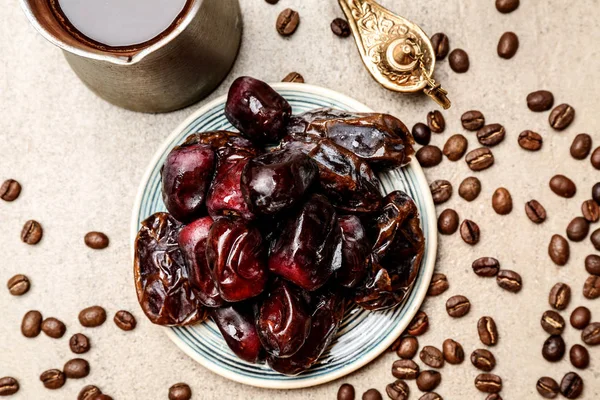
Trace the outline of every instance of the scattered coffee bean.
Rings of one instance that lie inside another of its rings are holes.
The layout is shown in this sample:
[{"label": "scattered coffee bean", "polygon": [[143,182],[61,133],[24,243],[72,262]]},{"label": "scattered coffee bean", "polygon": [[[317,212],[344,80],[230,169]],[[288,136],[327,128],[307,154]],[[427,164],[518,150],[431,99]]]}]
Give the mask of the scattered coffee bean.
[{"label": "scattered coffee bean", "polygon": [[451,161],[458,161],[463,157],[466,152],[468,146],[468,142],[464,135],[459,134],[455,134],[450,137],[445,144],[443,148],[443,154]]},{"label": "scattered coffee bean", "polygon": [[517,273],[513,271],[509,270],[501,270],[496,277],[497,284],[503,289],[513,293],[518,293],[522,288],[522,280],[521,276]]},{"label": "scattered coffee bean", "polygon": [[410,391],[408,385],[404,381],[400,380],[396,380],[395,382],[387,385],[386,388],[386,392],[389,398],[393,400],[408,400]]},{"label": "scattered coffee bean", "polygon": [[583,133],[577,135],[574,139],[570,148],[570,153],[572,157],[578,160],[582,160],[586,158],[589,154],[591,150],[592,146],[592,139],[590,135]]},{"label": "scattered coffee bean", "polygon": [[112,400],[114,399],[110,396],[105,394],[100,394],[93,398],[92,400]]},{"label": "scattered coffee bean", "polygon": [[600,256],[596,255],[588,255],[585,260],[585,267],[587,272],[593,275],[600,276]]},{"label": "scattered coffee bean", "polygon": [[472,268],[475,274],[482,277],[492,277],[497,275],[500,269],[500,264],[498,260],[494,258],[490,257],[482,257],[475,260],[472,265]]},{"label": "scattered coffee bean", "polygon": [[81,325],[85,327],[96,327],[102,325],[106,320],[106,312],[103,307],[97,306],[93,306],[82,310],[79,314],[78,318]]},{"label": "scattered coffee bean", "polygon": [[449,181],[445,180],[436,180],[430,184],[430,189],[433,198],[434,204],[441,204],[449,200],[452,195],[453,189],[452,185]]},{"label": "scattered coffee bean", "polygon": [[593,151],[590,160],[592,165],[595,169],[600,170],[600,146]]},{"label": "scattered coffee bean", "polygon": [[584,284],[583,291],[583,296],[591,300],[596,299],[600,297],[600,277],[592,275],[590,275],[586,280]]},{"label": "scattered coffee bean", "polygon": [[552,236],[548,249],[548,253],[550,257],[554,263],[560,266],[564,266],[568,261],[570,257],[570,248],[569,244],[565,238],[560,235],[556,234]]},{"label": "scattered coffee bean", "polygon": [[553,379],[549,377],[542,377],[537,381],[536,388],[539,394],[544,398],[549,399],[553,399],[557,397],[560,389],[559,384]]},{"label": "scattered coffee bean", "polygon": [[21,331],[24,336],[30,338],[36,337],[40,334],[41,330],[41,326],[43,318],[41,312],[34,310],[29,311],[24,315],[21,326]]},{"label": "scattered coffee bean", "polygon": [[187,400],[191,399],[192,395],[191,389],[188,384],[182,383],[177,383],[169,388],[169,392],[168,396],[169,400]]},{"label": "scattered coffee bean", "polygon": [[476,199],[479,195],[481,191],[481,183],[479,179],[475,177],[469,177],[464,179],[461,183],[459,187],[459,195],[464,199],[470,202]]},{"label": "scattered coffee bean", "polygon": [[335,35],[341,37],[345,37],[343,38],[350,36],[351,32],[350,26],[346,20],[341,18],[336,18],[331,22],[330,26],[332,31]]},{"label": "scattered coffee bean", "polygon": [[496,361],[494,355],[489,351],[485,349],[477,349],[472,353],[470,358],[471,362],[476,368],[486,372],[490,372],[494,369],[496,365]]},{"label": "scattered coffee bean", "polygon": [[66,327],[64,323],[56,318],[51,317],[46,319],[42,322],[41,327],[42,331],[48,336],[56,339],[60,338],[64,335],[66,331]]},{"label": "scattered coffee bean", "polygon": [[415,356],[418,349],[418,341],[416,337],[410,336],[406,336],[401,338],[397,349],[396,354],[400,357],[404,359],[411,359]]},{"label": "scattered coffee bean", "polygon": [[559,196],[566,198],[572,198],[576,193],[576,186],[572,180],[563,175],[556,175],[550,180],[549,185],[552,191]]},{"label": "scattered coffee bean", "polygon": [[442,60],[448,55],[449,49],[449,40],[447,35],[443,33],[435,33],[431,38],[432,45],[437,61]]},{"label": "scattered coffee bean", "polygon": [[464,296],[460,295],[456,295],[449,298],[446,303],[446,310],[449,315],[454,318],[459,318],[465,316],[469,312],[471,304],[469,300]]},{"label": "scattered coffee bean", "polygon": [[516,53],[519,47],[519,40],[517,35],[513,32],[505,32],[500,38],[497,47],[497,52],[500,57],[506,59],[511,59]]},{"label": "scattered coffee bean", "polygon": [[21,186],[18,181],[11,179],[7,179],[9,180],[4,181],[0,188],[0,198],[5,201],[10,202],[14,201],[19,197],[21,190]]},{"label": "scattered coffee bean", "polygon": [[575,111],[570,105],[566,104],[560,104],[553,109],[550,114],[549,119],[550,126],[556,130],[561,131],[567,128],[571,124],[574,119],[575,115]]},{"label": "scattered coffee bean", "polygon": [[392,374],[395,378],[400,379],[415,379],[419,374],[420,370],[418,365],[413,361],[409,359],[401,359],[403,360],[398,360],[393,363],[392,368]]},{"label": "scattered coffee bean", "polygon": [[430,392],[426,393],[418,399],[421,400],[443,400],[443,398],[438,394],[434,392]]},{"label": "scattered coffee bean", "polygon": [[579,397],[583,391],[584,385],[582,378],[577,374],[573,372],[570,372],[565,375],[561,381],[560,387],[560,391],[562,395],[569,399],[575,399]]},{"label": "scattered coffee bean", "polygon": [[502,400],[502,398],[499,394],[495,393],[492,393],[487,396],[485,400]]},{"label": "scattered coffee bean", "polygon": [[490,149],[483,147],[485,148],[479,148],[471,151],[467,154],[465,159],[470,169],[474,171],[481,171],[486,169],[490,167],[494,164],[494,158],[493,154]]},{"label": "scattered coffee bean", "polygon": [[287,8],[280,13],[277,19],[276,24],[276,28],[279,34],[283,36],[289,36],[293,34],[296,30],[299,24],[300,20],[299,13],[289,8]]},{"label": "scattered coffee bean", "polygon": [[77,333],[72,336],[69,341],[69,345],[72,352],[76,354],[82,354],[87,352],[90,348],[90,342],[87,336],[81,333]]},{"label": "scattered coffee bean", "polygon": [[571,346],[569,354],[570,361],[572,365],[576,368],[580,369],[584,369],[589,366],[590,358],[589,353],[586,348],[578,344]]},{"label": "scattered coffee bean", "polygon": [[571,221],[567,227],[566,231],[567,237],[571,240],[575,242],[579,242],[585,239],[589,232],[589,222],[585,218],[581,217],[576,217]]},{"label": "scattered coffee bean", "polygon": [[362,395],[362,400],[382,400],[382,396],[380,392],[376,389],[373,388],[368,390]]},{"label": "scattered coffee bean", "polygon": [[442,133],[445,129],[445,120],[443,116],[440,111],[436,110],[427,113],[427,122],[429,127],[432,132],[438,133]]},{"label": "scattered coffee bean", "polygon": [[7,287],[11,295],[15,296],[19,296],[23,295],[29,291],[30,287],[30,282],[27,276],[21,274],[17,274],[8,280]]},{"label": "scattered coffee bean", "polygon": [[429,326],[428,315],[424,312],[419,310],[407,328],[407,333],[412,336],[419,336],[426,332]]},{"label": "scattered coffee bean", "polygon": [[427,370],[420,373],[416,381],[417,386],[421,391],[426,392],[432,391],[438,387],[441,381],[441,375],[438,371],[432,370]]},{"label": "scattered coffee bean", "polygon": [[566,348],[565,343],[561,335],[551,335],[544,343],[542,349],[542,354],[545,359],[550,362],[556,362],[562,359],[565,353]]},{"label": "scattered coffee bean", "polygon": [[433,167],[439,165],[442,160],[442,152],[437,146],[431,145],[427,145],[420,148],[416,153],[416,157],[422,167],[427,168]]},{"label": "scattered coffee bean", "polygon": [[474,245],[478,243],[480,239],[480,230],[478,225],[474,222],[470,220],[466,219],[460,224],[460,233],[463,240],[466,244]]},{"label": "scattered coffee bean", "polygon": [[282,79],[282,82],[300,83],[304,83],[305,82],[304,77],[300,74],[296,72],[291,72]]},{"label": "scattered coffee bean", "polygon": [[564,330],[566,324],[564,319],[558,312],[551,310],[547,310],[542,316],[541,321],[541,325],[544,330],[551,335],[560,335]]},{"label": "scattered coffee bean", "polygon": [[592,244],[596,250],[600,251],[600,228],[598,229],[597,229],[590,235],[590,239]]},{"label": "scattered coffee bean", "polygon": [[424,346],[419,355],[421,361],[427,365],[433,368],[439,368],[443,367],[444,363],[444,358],[442,352],[438,349],[432,346]]},{"label": "scattered coffee bean", "polygon": [[461,123],[464,129],[471,131],[477,131],[482,128],[485,124],[485,118],[483,114],[477,110],[471,110],[464,113],[461,117]]},{"label": "scattered coffee bean", "polygon": [[582,332],[581,337],[583,342],[588,345],[593,346],[600,344],[600,322],[595,322],[589,324]]},{"label": "scattered coffee bean", "polygon": [[570,286],[564,283],[560,282],[554,285],[550,291],[549,296],[549,304],[554,308],[560,310],[566,309],[570,301],[571,295],[571,290]]},{"label": "scattered coffee bean", "polygon": [[18,392],[20,387],[18,382],[15,378],[11,377],[4,377],[0,378],[0,396],[9,396],[14,394]]},{"label": "scattered coffee bean", "polygon": [[276,4],[280,1],[278,0],[264,0],[268,3],[274,5],[272,4]]},{"label": "scattered coffee bean", "polygon": [[520,146],[522,148],[529,151],[537,151],[541,149],[543,144],[543,140],[542,136],[537,133],[530,130],[526,130],[521,132],[518,138],[518,143]]},{"label": "scattered coffee bean", "polygon": [[449,288],[449,284],[446,275],[439,273],[434,273],[427,293],[428,296],[437,296],[442,294]]},{"label": "scattered coffee bean", "polygon": [[120,310],[115,314],[114,319],[114,323],[121,329],[125,331],[130,331],[135,329],[137,323],[135,317],[129,312],[124,310]]},{"label": "scattered coffee bean", "polygon": [[597,222],[600,218],[600,206],[592,199],[583,202],[581,208],[582,214],[586,221],[591,222]]},{"label": "scattered coffee bean", "polygon": [[499,376],[492,374],[487,373],[483,373],[478,375],[475,379],[475,387],[480,391],[486,393],[499,393],[502,389],[502,380]]},{"label": "scattered coffee bean", "polygon": [[492,147],[500,143],[504,140],[506,134],[505,129],[502,125],[495,123],[493,124],[486,125],[479,130],[476,135],[478,140],[480,144],[490,147]]},{"label": "scattered coffee bean", "polygon": [[600,182],[596,182],[592,188],[592,198],[599,206],[600,204]]},{"label": "scattered coffee bean", "polygon": [[87,385],[80,391],[77,400],[96,400],[98,396],[102,394],[101,390],[97,387],[93,385]]},{"label": "scattered coffee bean", "polygon": [[412,129],[412,134],[416,142],[417,143],[424,146],[429,144],[431,139],[431,131],[429,127],[425,124],[421,123],[416,123]]},{"label": "scattered coffee bean", "polygon": [[544,222],[547,216],[545,208],[536,200],[531,200],[525,204],[525,210],[526,214],[531,221],[537,224]]},{"label": "scattered coffee bean", "polygon": [[464,360],[464,352],[463,348],[461,344],[451,339],[446,339],[443,343],[442,350],[445,361],[451,364],[456,365],[462,363]]},{"label": "scattered coffee bean", "polygon": [[78,379],[83,378],[89,375],[90,369],[89,363],[85,360],[80,358],[76,358],[70,360],[66,362],[63,368],[63,372],[67,378],[74,379]]},{"label": "scattered coffee bean", "polygon": [[21,232],[21,240],[25,243],[30,245],[34,245],[38,243],[42,238],[43,234],[43,230],[41,226],[37,221],[33,220],[28,220],[24,225]]},{"label": "scattered coffee bean", "polygon": [[549,91],[544,90],[541,90],[530,93],[527,97],[527,105],[530,110],[536,112],[540,112],[550,110],[554,104],[554,98],[553,94]]},{"label": "scattered coffee bean", "polygon": [[500,215],[506,215],[510,213],[513,208],[513,204],[512,197],[509,191],[505,188],[501,187],[501,188],[496,189],[493,195],[492,200],[492,206],[495,212]]},{"label": "scattered coffee bean", "polygon": [[86,234],[84,238],[84,243],[89,247],[97,250],[106,248],[109,244],[109,238],[105,234],[101,232],[97,232],[93,231]]},{"label": "scattered coffee bean", "polygon": [[454,234],[457,230],[459,225],[459,217],[456,211],[452,209],[445,209],[440,215],[438,219],[438,229],[440,233],[446,235],[450,235]]},{"label": "scattered coffee bean", "polygon": [[479,337],[482,343],[488,346],[494,346],[498,341],[498,333],[497,328],[495,322],[492,317],[485,316],[479,319],[477,326]]},{"label": "scattered coffee bean", "polygon": [[355,398],[355,389],[352,384],[345,383],[340,386],[340,387],[337,394],[337,400],[354,400]]},{"label": "scattered coffee bean", "polygon": [[464,73],[468,71],[470,65],[469,56],[464,50],[460,49],[454,49],[449,55],[449,64],[452,70],[457,73]]},{"label": "scattered coffee bean", "polygon": [[44,372],[40,375],[40,379],[45,387],[53,390],[61,388],[65,383],[66,378],[62,371],[56,369],[52,369]]},{"label": "scattered coffee bean", "polygon": [[571,325],[576,329],[581,330],[588,326],[591,320],[591,312],[588,308],[583,306],[579,306],[571,312],[570,321]]},{"label": "scattered coffee bean", "polygon": [[504,13],[509,13],[515,11],[519,6],[520,1],[518,0],[496,0],[496,7],[499,12]]}]

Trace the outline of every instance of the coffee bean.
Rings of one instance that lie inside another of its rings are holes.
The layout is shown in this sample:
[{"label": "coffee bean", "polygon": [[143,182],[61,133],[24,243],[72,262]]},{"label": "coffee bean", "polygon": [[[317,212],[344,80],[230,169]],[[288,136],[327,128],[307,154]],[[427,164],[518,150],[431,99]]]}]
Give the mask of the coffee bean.
[{"label": "coffee bean", "polygon": [[444,59],[448,55],[449,49],[449,40],[446,34],[442,33],[436,33],[431,37],[431,41],[434,52],[437,60],[439,61]]},{"label": "coffee bean", "polygon": [[419,355],[421,361],[427,365],[433,368],[439,368],[443,367],[444,363],[444,358],[442,352],[438,349],[432,346],[424,346]]},{"label": "coffee bean", "polygon": [[561,131],[567,128],[571,124],[574,119],[575,115],[575,111],[570,105],[566,104],[560,104],[553,109],[550,114],[549,119],[550,126],[556,130]]},{"label": "coffee bean", "polygon": [[496,0],[496,7],[499,12],[504,13],[508,13],[512,12],[518,8],[519,6],[520,1],[518,0]]},{"label": "coffee bean", "polygon": [[41,327],[42,331],[48,336],[56,339],[60,338],[64,335],[66,331],[66,327],[64,323],[56,318],[51,317],[46,319],[42,322]]},{"label": "coffee bean", "polygon": [[427,145],[420,148],[416,153],[416,157],[422,167],[427,168],[437,166],[442,160],[442,153],[440,149],[436,146],[432,145]]},{"label": "coffee bean", "polygon": [[289,8],[287,8],[280,13],[277,19],[276,24],[276,29],[279,34],[283,36],[289,36],[293,34],[296,30],[299,24],[300,20],[299,13]]},{"label": "coffee bean", "polygon": [[479,195],[481,191],[481,183],[479,179],[475,177],[469,177],[464,179],[461,183],[459,187],[459,195],[464,199],[468,201],[472,201],[476,199]]},{"label": "coffee bean", "polygon": [[596,182],[592,188],[592,198],[599,206],[600,204],[600,182]]},{"label": "coffee bean", "polygon": [[596,250],[600,251],[600,228],[598,229],[597,229],[590,235],[590,239],[592,244]]},{"label": "coffee bean", "polygon": [[595,169],[600,170],[600,146],[593,151],[590,160],[592,165]]},{"label": "coffee bean", "polygon": [[420,310],[415,316],[407,328],[406,332],[412,336],[419,336],[426,332],[429,326],[428,317],[426,313]]},{"label": "coffee bean", "polygon": [[589,154],[591,150],[592,146],[592,139],[590,135],[583,133],[577,135],[574,139],[570,148],[570,153],[572,157],[578,160],[582,160],[586,158]]},{"label": "coffee bean", "polygon": [[25,243],[30,245],[34,245],[38,243],[42,238],[43,234],[43,230],[41,226],[37,221],[33,220],[28,220],[24,225],[21,232],[21,240]]},{"label": "coffee bean", "polygon": [[340,387],[337,394],[337,400],[354,400],[355,398],[355,389],[351,384],[345,383],[340,386]]},{"label": "coffee bean", "polygon": [[392,374],[395,378],[400,379],[415,379],[419,374],[420,370],[418,365],[413,361],[409,359],[401,359],[403,360],[398,360],[393,363],[392,368]]},{"label": "coffee bean", "polygon": [[488,346],[492,346],[498,343],[498,333],[497,328],[495,322],[492,317],[484,316],[479,319],[477,326],[479,337],[482,343]]},{"label": "coffee bean", "polygon": [[15,378],[9,377],[4,377],[0,378],[0,396],[7,396],[12,395],[18,392],[20,387],[18,382]]},{"label": "coffee bean", "polygon": [[502,398],[499,394],[495,393],[492,393],[487,396],[485,400],[502,400]]},{"label": "coffee bean", "polygon": [[449,200],[452,195],[453,189],[452,185],[449,181],[445,180],[436,180],[430,184],[430,189],[433,198],[434,204],[441,204]]},{"label": "coffee bean", "polygon": [[471,131],[477,131],[482,128],[485,124],[485,118],[483,114],[477,110],[471,110],[464,113],[461,117],[461,123],[464,129]]},{"label": "coffee bean", "polygon": [[437,296],[445,292],[449,288],[449,284],[446,275],[439,273],[434,273],[427,293],[428,296]]},{"label": "coffee bean", "polygon": [[565,353],[566,346],[562,336],[558,335],[551,335],[544,343],[542,349],[542,354],[545,359],[550,362],[556,362],[562,359]]},{"label": "coffee bean", "polygon": [[110,396],[105,394],[100,394],[93,398],[92,400],[112,400],[114,399]]},{"label": "coffee bean", "polygon": [[556,175],[552,177],[549,183],[550,188],[553,192],[559,196],[566,198],[572,198],[576,193],[576,186],[572,180],[563,175]]},{"label": "coffee bean", "polygon": [[474,171],[481,171],[486,169],[490,167],[494,164],[494,158],[493,154],[490,149],[483,147],[485,148],[479,148],[471,151],[467,154],[465,159],[470,169]]},{"label": "coffee bean", "polygon": [[137,323],[135,317],[129,312],[124,310],[120,310],[115,314],[114,319],[115,324],[121,329],[125,331],[130,331],[135,329]]},{"label": "coffee bean", "polygon": [[459,217],[455,210],[451,209],[445,209],[440,215],[438,219],[438,229],[441,234],[448,235],[454,234],[457,231],[459,223]]},{"label": "coffee bean", "polygon": [[276,4],[280,1],[278,0],[265,0],[267,3],[272,4]]},{"label": "coffee bean", "polygon": [[404,381],[400,380],[396,380],[395,382],[387,385],[386,388],[386,392],[389,398],[393,400],[408,400],[410,391],[408,385]]},{"label": "coffee bean", "polygon": [[382,400],[382,396],[380,392],[376,389],[373,388],[368,390],[362,395],[362,400]]},{"label": "coffee bean", "polygon": [[191,389],[188,384],[182,383],[177,383],[169,388],[169,392],[168,396],[169,400],[187,400],[191,399],[192,395]]},{"label": "coffee bean", "polygon": [[464,50],[460,49],[455,49],[450,53],[449,58],[449,64],[452,70],[457,73],[464,73],[468,71],[470,65],[469,56]]},{"label": "coffee bean", "polygon": [[79,314],[78,318],[81,325],[85,327],[96,327],[102,325],[106,320],[106,312],[103,307],[97,306],[93,306],[82,310]]},{"label": "coffee bean", "polygon": [[513,271],[509,270],[501,270],[496,277],[497,284],[503,289],[513,293],[518,293],[522,288],[522,280],[521,276],[517,273]]},{"label": "coffee bean", "polygon": [[396,352],[398,356],[404,359],[411,359],[415,356],[418,349],[418,341],[416,337],[410,336],[406,336],[401,338],[398,346]]},{"label": "coffee bean", "polygon": [[560,282],[554,285],[550,291],[549,296],[549,304],[554,308],[559,310],[563,310],[567,308],[570,301],[571,295],[571,290],[570,286],[564,283]]},{"label": "coffee bean", "polygon": [[300,74],[296,72],[291,72],[282,79],[282,82],[302,83],[304,83],[305,82],[304,77]]},{"label": "coffee bean", "polygon": [[528,94],[527,99],[527,105],[530,110],[536,112],[540,112],[550,110],[554,104],[554,98],[553,94],[549,91],[544,90],[540,90]]},{"label": "coffee bean", "polygon": [[459,134],[455,134],[448,139],[444,146],[443,150],[443,154],[451,161],[457,161],[461,159],[464,155],[467,149],[468,145],[468,141],[463,135]]},{"label": "coffee bean", "polygon": [[593,346],[600,344],[600,322],[595,322],[589,324],[582,332],[581,337],[583,342],[588,345]]},{"label": "coffee bean", "polygon": [[480,238],[480,230],[478,225],[474,222],[470,220],[466,219],[460,224],[460,233],[463,240],[466,244],[474,245],[478,243]]},{"label": "coffee bean", "polygon": [[493,195],[492,200],[492,206],[495,212],[500,215],[507,215],[512,211],[513,205],[512,197],[509,191],[505,188],[501,187],[501,188],[496,189]]},{"label": "coffee bean", "polygon": [[592,199],[583,202],[581,208],[582,214],[585,219],[589,222],[597,222],[600,218],[600,206]]},{"label": "coffee bean", "polygon": [[482,277],[492,277],[497,275],[500,268],[500,264],[498,260],[494,258],[490,257],[483,257],[473,261],[472,268],[475,274]]},{"label": "coffee bean", "polygon": [[40,379],[45,387],[52,390],[61,388],[65,383],[66,378],[62,371],[56,369],[52,369],[44,372],[40,375]]},{"label": "coffee bean", "polygon": [[584,284],[583,291],[583,295],[587,298],[592,300],[600,297],[600,277],[592,275],[590,275],[586,280]]},{"label": "coffee bean", "polygon": [[569,244],[565,238],[560,235],[556,234],[552,236],[548,249],[548,253],[550,257],[554,263],[560,266],[564,266],[568,261],[570,257],[570,248]]},{"label": "coffee bean", "polygon": [[531,221],[537,224],[544,222],[547,216],[545,208],[536,200],[531,200],[525,204],[525,210],[526,214]]},{"label": "coffee bean", "polygon": [[600,276],[600,256],[596,255],[588,255],[585,260],[585,267],[587,272],[593,275]]},{"label": "coffee bean", "polygon": [[89,247],[93,249],[97,249],[97,250],[106,248],[109,244],[109,239],[104,233],[100,232],[90,232],[85,235],[84,239],[84,243]]},{"label": "coffee bean", "polygon": [[560,335],[564,330],[565,326],[565,322],[563,317],[557,312],[552,310],[547,310],[542,316],[541,321],[541,325],[544,330],[551,335]]},{"label": "coffee bean", "polygon": [[87,385],[80,391],[78,395],[77,400],[96,400],[98,396],[102,394],[100,389],[97,387],[93,385]]},{"label": "coffee bean", "polygon": [[560,388],[558,383],[553,379],[549,377],[542,377],[537,381],[536,388],[539,394],[543,397],[547,399],[552,399],[556,398],[559,392]]},{"label": "coffee bean", "polygon": [[432,132],[438,133],[442,133],[445,129],[445,120],[443,116],[440,111],[436,110],[427,113],[427,122],[429,127]]},{"label": "coffee bean", "polygon": [[460,295],[456,295],[449,298],[446,303],[446,310],[449,315],[454,318],[459,318],[465,316],[469,312],[471,304],[469,300],[464,296]]},{"label": "coffee bean", "polygon": [[492,374],[487,373],[483,373],[478,375],[475,379],[475,387],[480,391],[486,393],[497,393],[501,391],[502,387],[502,380],[499,376]]},{"label": "coffee bean", "polygon": [[446,339],[443,343],[442,350],[445,361],[451,364],[456,365],[462,363],[464,360],[464,352],[463,348],[461,344],[451,339]]},{"label": "coffee bean", "polygon": [[576,329],[581,330],[588,326],[591,320],[591,312],[588,308],[583,306],[579,306],[571,312],[570,321],[571,325]]},{"label": "coffee bean", "polygon": [[336,18],[331,22],[330,27],[332,31],[335,35],[341,37],[345,37],[343,38],[350,36],[351,32],[350,26],[346,20],[341,18]]},{"label": "coffee bean", "polygon": [[429,144],[431,139],[431,132],[430,128],[426,125],[422,123],[416,123],[412,129],[412,134],[416,142],[417,143],[424,146]]},{"label": "coffee bean", "polygon": [[11,295],[16,296],[20,296],[28,292],[30,288],[30,282],[27,276],[21,274],[17,274],[8,280],[7,287]]},{"label": "coffee bean", "polygon": [[511,59],[516,53],[519,47],[519,40],[517,35],[513,32],[505,32],[500,38],[497,47],[497,52],[500,57],[506,59]]},{"label": "coffee bean", "polygon": [[590,359],[589,353],[586,348],[578,344],[571,346],[569,354],[570,361],[572,365],[576,368],[580,369],[584,369],[588,367]]},{"label": "coffee bean", "polygon": [[90,348],[90,342],[87,336],[81,333],[77,333],[72,336],[69,341],[69,345],[72,352],[76,354],[82,354],[87,352]]},{"label": "coffee bean", "polygon": [[90,369],[89,363],[85,360],[80,358],[76,358],[70,360],[66,362],[63,368],[63,371],[66,377],[72,379],[78,379],[83,378],[89,375]]},{"label": "coffee bean", "polygon": [[530,130],[526,130],[521,132],[518,138],[518,143],[520,146],[522,148],[529,151],[537,151],[541,149],[543,144],[543,140],[542,136],[537,133]]},{"label": "coffee bean", "polygon": [[21,331],[24,336],[30,338],[36,337],[40,334],[41,330],[42,319],[43,319],[42,315],[39,311],[33,310],[29,311],[24,315],[21,326]]},{"label": "coffee bean", "polygon": [[575,399],[579,397],[583,391],[584,385],[582,378],[577,374],[573,372],[570,372],[565,375],[561,381],[560,387],[560,391],[562,395],[569,399]]},{"label": "coffee bean", "polygon": [[417,385],[420,391],[427,392],[432,391],[438,387],[441,381],[441,375],[438,371],[432,370],[427,370],[420,373],[416,381]]},{"label": "coffee bean", "polygon": [[480,144],[487,146],[492,147],[500,143],[504,140],[506,134],[505,129],[502,125],[496,123],[492,124],[486,125],[476,132],[477,138]]},{"label": "coffee bean", "polygon": [[471,362],[476,368],[486,372],[490,372],[494,369],[496,365],[496,361],[494,355],[489,351],[485,349],[477,349],[472,353],[470,358]]},{"label": "coffee bean", "polygon": [[589,222],[585,218],[581,217],[576,217],[571,221],[567,227],[566,231],[567,237],[571,240],[575,242],[579,242],[585,239],[589,232]]},{"label": "coffee bean", "polygon": [[21,186],[18,181],[11,179],[7,179],[9,180],[4,181],[0,188],[0,198],[5,201],[10,202],[14,201],[19,197],[21,190]]},{"label": "coffee bean", "polygon": [[418,399],[421,400],[443,400],[443,398],[438,394],[434,392],[430,392],[426,393]]}]

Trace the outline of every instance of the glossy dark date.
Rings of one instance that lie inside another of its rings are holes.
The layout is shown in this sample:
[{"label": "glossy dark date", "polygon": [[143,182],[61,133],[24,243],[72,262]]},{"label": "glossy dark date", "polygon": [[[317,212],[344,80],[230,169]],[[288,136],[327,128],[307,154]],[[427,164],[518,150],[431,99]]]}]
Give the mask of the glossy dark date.
[{"label": "glossy dark date", "polygon": [[260,153],[259,151],[250,140],[241,136],[239,133],[227,131],[212,131],[208,132],[199,132],[188,136],[182,146],[189,145],[194,145],[198,144],[207,145],[216,152],[218,158],[223,158],[233,153],[240,155],[255,156]]},{"label": "glossy dark date", "polygon": [[251,304],[238,303],[210,310],[211,317],[219,329],[228,346],[237,356],[246,361],[252,363],[259,363],[263,358],[263,350],[257,333],[253,310]]},{"label": "glossy dark date", "polygon": [[337,283],[347,288],[352,288],[361,283],[371,266],[371,247],[364,228],[359,218],[353,215],[347,215],[338,217],[338,223],[342,233],[342,266],[336,273]]}]

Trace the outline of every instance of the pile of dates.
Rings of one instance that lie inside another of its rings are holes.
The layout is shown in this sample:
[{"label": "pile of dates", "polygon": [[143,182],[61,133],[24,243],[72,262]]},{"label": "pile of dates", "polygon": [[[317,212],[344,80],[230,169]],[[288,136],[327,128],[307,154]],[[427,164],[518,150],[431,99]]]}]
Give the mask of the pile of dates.
[{"label": "pile of dates", "polygon": [[156,213],[144,221],[136,239],[134,270],[136,290],[143,311],[154,324],[183,327],[212,317],[232,351],[241,358],[252,363],[267,362],[274,370],[293,376],[311,367],[333,340],[344,314],[344,307],[351,301],[368,310],[384,310],[401,304],[408,296],[419,270],[424,251],[424,239],[416,206],[410,197],[398,190],[382,197],[377,173],[404,166],[409,163],[413,154],[413,138],[403,123],[391,115],[356,113],[321,108],[295,117],[288,102],[265,83],[249,77],[240,77],[231,85],[225,110],[226,116],[239,132],[220,131],[195,133],[170,152],[162,169],[162,194],[168,213]]}]

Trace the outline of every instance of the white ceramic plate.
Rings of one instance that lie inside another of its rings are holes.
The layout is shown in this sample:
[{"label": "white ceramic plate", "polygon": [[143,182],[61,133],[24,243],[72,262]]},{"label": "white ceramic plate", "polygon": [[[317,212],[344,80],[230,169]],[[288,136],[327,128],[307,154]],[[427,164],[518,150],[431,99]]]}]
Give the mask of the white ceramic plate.
[{"label": "white ceramic plate", "polygon": [[[409,194],[418,206],[422,221],[422,227],[426,240],[425,253],[420,271],[411,294],[404,304],[394,309],[381,312],[369,312],[356,307],[348,309],[336,338],[317,363],[309,370],[297,376],[286,376],[273,371],[266,365],[251,364],[239,359],[230,351],[214,323],[209,321],[191,327],[165,328],[165,332],[175,344],[191,357],[210,370],[231,380],[258,387],[281,389],[301,388],[322,384],[342,377],[364,366],[386,350],[401,334],[417,312],[426,294],[434,268],[437,247],[436,215],[428,184],[418,162],[412,162],[408,167],[379,175],[385,193],[400,189]],[[152,160],[142,180],[133,211],[131,226],[132,247],[141,222],[153,213],[166,210],[161,197],[160,170],[168,153],[191,133],[218,130],[234,130],[223,114],[226,97],[223,96],[207,104],[191,115],[164,141]],[[272,86],[289,101],[295,114],[321,107],[331,107],[349,111],[372,112],[368,107],[346,96],[330,90],[305,84],[277,83]]]}]

